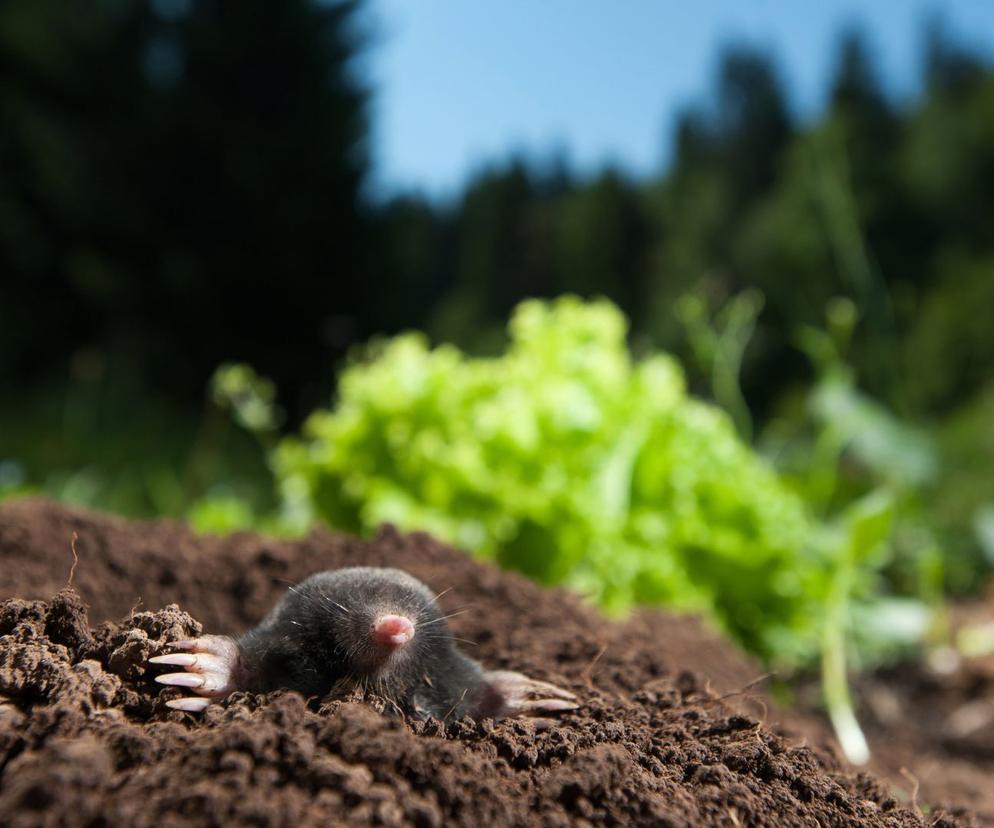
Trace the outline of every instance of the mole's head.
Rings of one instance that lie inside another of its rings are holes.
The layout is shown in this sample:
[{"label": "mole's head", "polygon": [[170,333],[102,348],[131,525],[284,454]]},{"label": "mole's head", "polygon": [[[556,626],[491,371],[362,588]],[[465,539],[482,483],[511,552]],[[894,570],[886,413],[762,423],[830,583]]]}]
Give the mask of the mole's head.
[{"label": "mole's head", "polygon": [[319,574],[308,579],[292,590],[305,600],[308,619],[319,622],[307,624],[313,630],[320,630],[321,649],[329,648],[341,670],[354,676],[368,676],[403,684],[407,678],[419,674],[420,665],[441,647],[451,647],[451,641],[433,592],[415,578],[396,568],[352,567]]}]

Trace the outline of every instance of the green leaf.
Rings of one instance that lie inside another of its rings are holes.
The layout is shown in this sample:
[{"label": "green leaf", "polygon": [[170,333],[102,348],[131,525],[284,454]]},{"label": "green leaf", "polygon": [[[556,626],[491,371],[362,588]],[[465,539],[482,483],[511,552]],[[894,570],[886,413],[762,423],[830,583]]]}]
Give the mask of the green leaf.
[{"label": "green leaf", "polygon": [[850,565],[860,565],[866,563],[882,549],[890,536],[894,521],[896,505],[894,497],[889,490],[879,489],[860,499],[847,508],[841,518],[846,534],[845,555]]}]

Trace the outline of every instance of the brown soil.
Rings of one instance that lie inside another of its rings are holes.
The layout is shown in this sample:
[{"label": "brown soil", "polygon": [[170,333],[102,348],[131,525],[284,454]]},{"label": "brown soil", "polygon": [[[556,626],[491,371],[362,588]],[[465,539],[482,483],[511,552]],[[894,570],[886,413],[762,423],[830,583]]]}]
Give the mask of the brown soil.
[{"label": "brown soil", "polygon": [[[868,676],[859,683],[860,714],[875,752],[877,771],[895,778],[903,767],[912,771],[924,795],[932,798],[965,803],[984,817],[984,824],[994,825],[994,655],[956,658],[951,652],[945,660],[934,659],[935,667],[925,664],[903,665]],[[994,618],[994,594],[985,599],[956,609],[953,628],[961,628],[966,624],[990,624]]]},{"label": "brown soil", "polygon": [[[739,691],[760,674],[758,669],[694,620],[645,611],[622,624],[606,621],[565,592],[540,588],[515,575],[502,573],[421,535],[402,536],[388,529],[370,543],[319,531],[298,542],[277,541],[243,533],[221,538],[198,537],[173,522],[130,523],[27,499],[0,506],[0,597],[13,596],[0,605],[0,825],[208,824],[569,825],[967,826],[985,824],[964,809],[926,810],[900,804],[876,778],[849,770],[825,751],[786,741],[750,713]],[[288,692],[259,696],[237,693],[199,718],[168,709],[144,665],[171,640],[201,632],[238,632],[257,621],[290,584],[317,570],[357,563],[400,566],[439,590],[449,588],[442,606],[474,608],[451,622],[456,635],[477,642],[468,652],[491,668],[508,667],[569,687],[584,700],[580,709],[538,732],[527,721],[424,723],[385,714],[375,700],[307,700]],[[74,589],[64,589],[73,560],[69,539],[78,532]]]}]

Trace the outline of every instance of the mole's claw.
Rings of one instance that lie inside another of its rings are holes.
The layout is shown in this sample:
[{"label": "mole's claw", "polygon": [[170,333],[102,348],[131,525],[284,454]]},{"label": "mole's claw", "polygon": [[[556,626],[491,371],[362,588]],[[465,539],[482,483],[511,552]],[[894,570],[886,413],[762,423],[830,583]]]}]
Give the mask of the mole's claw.
[{"label": "mole's claw", "polygon": [[166,701],[165,704],[170,708],[193,713],[203,712],[210,704],[209,698],[201,698],[185,697]]},{"label": "mole's claw", "polygon": [[161,675],[155,677],[155,681],[161,684],[180,686],[194,688],[200,688],[204,687],[206,680],[204,676],[190,673],[170,673]]},{"label": "mole's claw", "polygon": [[574,702],[558,699],[536,699],[521,701],[518,706],[522,713],[533,712],[544,712],[548,713],[575,709],[579,706]]},{"label": "mole's claw", "polygon": [[[188,652],[168,653],[150,658],[148,663],[158,665],[173,665],[186,668],[185,672],[166,673],[155,677],[157,683],[191,688],[198,694],[204,696],[222,697],[237,689],[238,683],[236,679],[241,673],[241,662],[238,646],[232,639],[221,636],[203,636],[196,639],[171,642],[171,646]],[[206,700],[188,699],[174,700],[186,706],[170,705],[179,709],[200,711],[207,704]]]},{"label": "mole's claw", "polygon": [[519,715],[532,716],[538,714],[560,712],[575,709],[579,706],[573,693],[550,683],[533,679],[523,674],[511,671],[492,671],[485,674],[486,690],[482,695],[477,713],[479,717],[492,716],[496,718]]},{"label": "mole's claw", "polygon": [[230,659],[237,658],[238,652],[236,643],[230,638],[224,636],[206,635],[199,638],[169,642],[169,646],[174,649],[192,651],[196,653],[210,654],[221,658]]},{"label": "mole's claw", "polygon": [[172,653],[153,657],[148,659],[149,663],[158,664],[166,664],[189,667],[195,664],[197,660],[197,656],[193,654],[181,653]]},{"label": "mole's claw", "polygon": [[[575,694],[569,691],[547,682],[531,679],[521,674],[514,673],[510,675],[517,677],[524,691],[532,694],[543,693],[556,698],[568,700],[573,700],[577,698]],[[561,708],[568,709],[578,706],[574,704],[569,708]]]}]

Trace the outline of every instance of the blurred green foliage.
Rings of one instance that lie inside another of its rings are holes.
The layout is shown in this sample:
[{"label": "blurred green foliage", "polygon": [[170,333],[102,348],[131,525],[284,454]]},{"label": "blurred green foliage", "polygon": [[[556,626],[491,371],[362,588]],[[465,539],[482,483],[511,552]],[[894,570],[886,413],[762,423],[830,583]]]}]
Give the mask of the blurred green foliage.
[{"label": "blurred green foliage", "polygon": [[194,503],[209,493],[225,493],[238,498],[253,515],[272,509],[275,501],[267,462],[251,435],[233,423],[225,410],[209,404],[201,411],[166,398],[152,396],[105,380],[79,387],[48,386],[24,395],[4,397],[0,412],[0,498],[39,492],[60,500],[135,516],[184,516]]},{"label": "blurred green foliage", "polygon": [[978,569],[988,572],[994,569],[994,454],[994,380],[973,399],[946,418],[936,430],[942,461],[939,474],[923,494],[929,519],[942,539],[945,566],[949,574],[948,585],[957,592],[975,585]]},{"label": "blurred green foliage", "polygon": [[[769,421],[758,441],[759,447],[802,497],[815,517],[830,521],[833,515],[862,515],[866,504],[887,502],[888,553],[871,579],[844,591],[848,603],[850,594],[874,598],[871,605],[852,605],[848,621],[860,655],[873,663],[923,643],[930,632],[940,637],[944,592],[948,574],[939,541],[923,504],[925,494],[939,472],[939,453],[928,433],[901,420],[879,402],[858,389],[853,368],[844,360],[858,321],[854,304],[847,299],[834,299],[827,305],[825,327],[804,326],[795,333],[796,344],[813,363],[817,379],[802,395],[801,406]],[[888,585],[883,590],[880,575]]]}]

